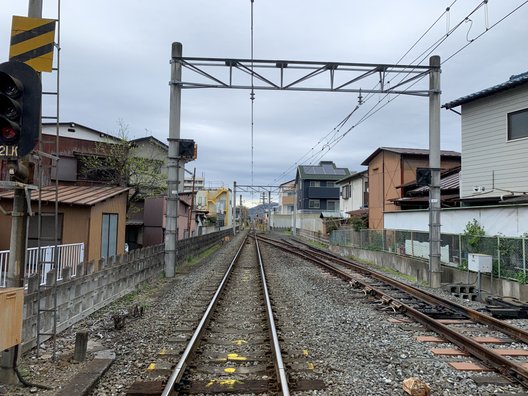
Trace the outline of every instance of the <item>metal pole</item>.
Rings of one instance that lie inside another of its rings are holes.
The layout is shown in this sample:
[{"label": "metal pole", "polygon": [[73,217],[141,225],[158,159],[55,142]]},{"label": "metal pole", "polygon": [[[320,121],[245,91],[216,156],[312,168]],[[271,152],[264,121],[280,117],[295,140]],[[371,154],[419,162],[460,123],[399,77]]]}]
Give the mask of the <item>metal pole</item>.
[{"label": "metal pole", "polygon": [[236,233],[236,181],[234,181],[233,186],[233,213],[232,217],[233,229],[233,234],[235,237]]},{"label": "metal pole", "polygon": [[268,191],[268,218],[267,231],[269,232],[271,229],[271,191]]},{"label": "metal pole", "polygon": [[175,276],[177,244],[177,217],[179,193],[179,177],[178,140],[180,137],[181,94],[181,65],[173,60],[182,56],[182,44],[175,41],[172,45],[170,93],[169,128],[169,136],[168,140],[169,144],[168,159],[168,182],[165,241],[165,276],[170,278]]},{"label": "metal pole", "polygon": [[430,61],[431,70],[430,75],[429,114],[429,165],[431,169],[431,182],[429,200],[430,223],[429,227],[430,251],[430,287],[435,288],[440,287],[441,281],[440,248],[441,235],[440,230],[441,225],[440,220],[441,197],[440,194],[440,167],[441,163],[440,142],[440,56],[431,56]]},{"label": "metal pole", "polygon": [[293,220],[293,226],[292,235],[295,236],[296,236],[296,232],[297,218],[297,190],[295,187],[295,197],[294,201]]}]

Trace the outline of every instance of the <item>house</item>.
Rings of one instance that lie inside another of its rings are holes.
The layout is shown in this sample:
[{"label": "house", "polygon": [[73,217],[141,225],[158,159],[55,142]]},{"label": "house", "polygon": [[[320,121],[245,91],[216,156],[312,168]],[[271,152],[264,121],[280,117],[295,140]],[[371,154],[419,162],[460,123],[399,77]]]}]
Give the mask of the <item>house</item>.
[{"label": "house", "polygon": [[[420,167],[429,167],[429,150],[410,148],[402,148],[380,147],[373,152],[369,157],[362,162],[362,165],[368,166],[369,196],[368,204],[369,214],[368,218],[369,222],[369,228],[376,229],[384,229],[384,221],[383,216],[385,211],[396,211],[401,210],[401,207],[395,204],[393,200],[402,198],[402,191],[400,187],[405,184],[416,180],[416,169]],[[452,151],[441,151],[441,168],[445,170],[460,166],[460,153]]]},{"label": "house", "polygon": [[[391,199],[392,202],[403,210],[425,209],[429,208],[429,185],[420,185],[415,181],[400,186],[402,198]],[[441,208],[458,207],[459,205],[459,185],[460,167],[456,167],[442,172],[440,176],[440,194]]]},{"label": "house", "polygon": [[339,186],[335,184],[339,180],[350,175],[350,171],[346,168],[338,168],[333,161],[320,161],[318,165],[298,165],[295,182],[297,199],[297,210],[302,213],[338,212],[340,210],[339,203]]},{"label": "house", "polygon": [[[42,178],[42,185],[48,185],[56,180],[62,184],[102,184],[97,180],[90,180],[83,171],[82,154],[95,154],[97,151],[97,146],[104,143],[112,144],[117,143],[119,139],[103,132],[72,122],[63,122],[58,124],[54,123],[44,123],[42,126],[42,133],[41,137],[42,149],[43,153],[51,153],[60,159],[57,162],[57,166],[48,158],[44,156],[42,159],[43,167]],[[0,174],[4,181],[8,179],[5,164],[2,160],[0,163]],[[59,143],[57,152],[57,135]]]},{"label": "house", "polygon": [[350,215],[357,211],[368,208],[368,169],[360,172],[355,172],[348,176],[337,181],[336,184],[339,186],[341,191],[340,196],[340,210]]},{"label": "house", "polygon": [[446,103],[442,107],[452,110],[460,106],[461,122],[461,135],[462,169],[460,183],[460,198],[463,206],[476,206],[528,202],[528,179],[525,174],[528,164],[528,72],[512,76],[505,82]]},{"label": "house", "polygon": [[157,175],[161,176],[154,179],[146,180],[140,180],[150,176],[147,172],[146,176],[136,173],[131,175],[130,185],[137,185],[141,188],[140,195],[147,195],[157,194],[167,191],[167,183],[168,171],[167,167],[168,157],[168,145],[164,143],[152,136],[149,136],[131,140],[131,147],[128,154],[130,158],[136,158],[145,160],[154,165],[152,169]]},{"label": "house", "polygon": [[[147,246],[156,245],[164,242],[166,225],[167,197],[162,196],[156,197],[146,197],[144,201],[142,245]],[[198,227],[201,222],[200,215],[196,214],[192,209],[192,193],[181,192],[179,195],[177,210],[177,239],[179,240],[198,235]]]},{"label": "house", "polygon": [[208,214],[208,219],[216,225],[216,227],[224,227],[232,225],[232,190],[225,187],[221,187],[217,188],[210,188],[196,191],[195,203],[194,210],[200,211]]},{"label": "house", "polygon": [[[38,244],[37,236],[38,224],[36,215],[39,211],[38,198],[41,197],[41,207],[42,219],[41,239],[49,241],[54,239],[55,232],[54,221],[55,217],[43,216],[54,212],[56,202],[58,202],[58,222],[57,237],[59,245],[84,243],[84,256],[86,261],[95,260],[96,262],[102,257],[115,256],[124,253],[125,243],[125,229],[128,187],[100,186],[58,186],[57,191],[54,187],[43,187],[41,193],[37,190],[31,194],[31,207],[33,215],[29,217],[28,238],[28,247],[34,247]],[[8,250],[10,245],[11,219],[10,215],[0,212],[0,250]],[[13,191],[5,191],[0,193],[0,205],[7,212],[12,211]]]},{"label": "house", "polygon": [[291,180],[284,183],[279,186],[279,203],[278,214],[290,214],[294,212],[295,206],[295,180]]}]

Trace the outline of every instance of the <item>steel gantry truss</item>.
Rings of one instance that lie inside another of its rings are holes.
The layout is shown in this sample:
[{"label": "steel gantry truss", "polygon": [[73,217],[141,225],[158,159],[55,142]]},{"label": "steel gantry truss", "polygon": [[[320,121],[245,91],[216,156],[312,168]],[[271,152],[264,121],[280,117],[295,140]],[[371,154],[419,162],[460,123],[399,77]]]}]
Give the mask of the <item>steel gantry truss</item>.
[{"label": "steel gantry truss", "polygon": [[[431,170],[431,179],[429,203],[430,220],[429,225],[430,243],[429,278],[431,287],[440,287],[440,91],[440,56],[431,56],[428,65],[367,64],[363,63],[297,61],[287,60],[266,60],[223,58],[183,57],[183,45],[175,41],[172,45],[171,63],[169,135],[167,219],[165,246],[165,271],[167,276],[174,276],[177,244],[176,226],[179,184],[176,175],[179,166],[176,141],[180,136],[181,89],[212,88],[237,89],[262,90],[359,93],[360,103],[362,94],[412,95],[429,97],[429,166]],[[190,70],[199,77],[194,81],[183,81],[182,76],[182,69]],[[423,88],[413,88],[427,76],[430,84]]]},{"label": "steel gantry truss", "polygon": [[[186,57],[173,57],[172,62],[176,63],[202,77],[201,81],[170,81],[182,88],[217,88],[304,91],[401,94],[410,95],[429,96],[429,89],[420,89],[410,90],[411,84],[427,76],[431,70],[431,66],[329,62],[278,60],[261,60],[218,58]],[[374,88],[367,88],[358,86],[372,80]],[[244,82],[251,80],[251,84]]]},{"label": "steel gantry truss", "polygon": [[[233,199],[232,212],[233,234],[236,234],[236,221],[235,223],[236,215],[236,198],[237,192],[255,193],[262,194],[267,194],[268,202],[268,211],[271,220],[271,193],[277,194],[281,191],[281,187],[272,185],[247,185],[237,184],[235,180],[233,187]],[[268,231],[271,224],[268,221]]]}]

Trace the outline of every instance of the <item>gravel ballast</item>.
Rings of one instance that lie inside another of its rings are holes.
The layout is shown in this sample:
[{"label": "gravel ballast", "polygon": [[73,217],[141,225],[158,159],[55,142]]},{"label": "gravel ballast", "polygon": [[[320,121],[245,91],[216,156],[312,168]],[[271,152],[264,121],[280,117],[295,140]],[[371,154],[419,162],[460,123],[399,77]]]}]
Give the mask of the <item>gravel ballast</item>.
[{"label": "gravel ballast", "polygon": [[[457,371],[448,365],[449,359],[436,357],[431,352],[432,344],[416,342],[415,335],[432,335],[418,326],[403,326],[390,322],[390,318],[402,318],[401,315],[382,311],[349,284],[326,273],[312,264],[264,245],[263,253],[278,323],[278,331],[283,340],[285,356],[290,361],[296,360],[297,354],[304,354],[300,362],[309,363],[309,369],[295,371],[294,376],[299,379],[322,379],[325,383],[325,390],[296,393],[306,395],[404,395],[401,382],[410,377],[417,377],[429,384],[433,395],[478,395],[523,394],[524,390],[516,385],[477,385],[470,377],[482,374]],[[137,292],[96,313],[57,337],[58,364],[51,362],[50,344],[46,343],[46,348],[38,359],[30,352],[19,361],[20,372],[31,382],[50,386],[53,390],[44,390],[34,387],[0,386],[0,394],[17,395],[53,395],[87,364],[71,362],[76,332],[80,329],[88,329],[90,333],[88,361],[97,351],[110,350],[115,352],[116,360],[91,394],[97,396],[124,395],[132,382],[151,379],[147,369],[168,337],[172,336],[189,323],[184,318],[196,314],[196,305],[208,296],[212,280],[217,278],[231,260],[241,240],[242,234],[208,257],[172,279],[160,279],[140,288]],[[112,316],[135,305],[144,307],[143,317],[127,318],[123,330],[115,330]],[[518,325],[525,327],[525,321],[516,321]]]}]

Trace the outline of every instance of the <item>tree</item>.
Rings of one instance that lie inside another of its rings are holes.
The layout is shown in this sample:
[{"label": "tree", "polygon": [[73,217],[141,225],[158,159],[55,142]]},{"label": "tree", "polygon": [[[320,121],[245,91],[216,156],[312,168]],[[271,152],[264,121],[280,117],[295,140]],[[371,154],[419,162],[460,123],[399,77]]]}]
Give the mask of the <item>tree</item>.
[{"label": "tree", "polygon": [[129,203],[148,197],[162,194],[167,191],[167,174],[162,171],[164,167],[164,161],[145,151],[140,152],[135,142],[128,139],[128,127],[120,120],[117,139],[110,139],[97,143],[93,154],[86,154],[81,157],[81,173],[86,180],[95,181],[103,184],[130,187]]}]

